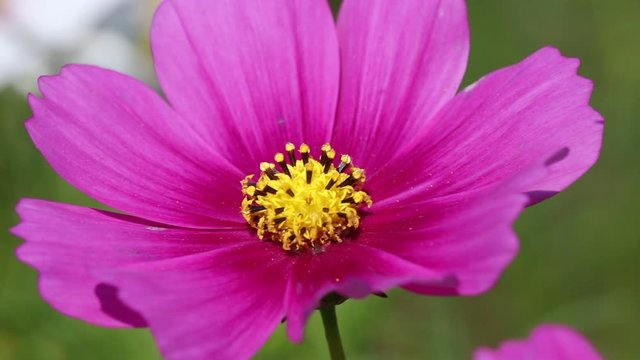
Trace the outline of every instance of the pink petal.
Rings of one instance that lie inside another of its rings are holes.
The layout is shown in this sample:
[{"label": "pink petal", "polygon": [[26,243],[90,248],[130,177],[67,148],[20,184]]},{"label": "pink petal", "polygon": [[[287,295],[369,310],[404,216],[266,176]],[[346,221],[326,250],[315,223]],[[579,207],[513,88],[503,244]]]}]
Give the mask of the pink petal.
[{"label": "pink petal", "polygon": [[39,200],[25,199],[20,202],[17,209],[22,221],[12,232],[27,241],[18,250],[18,258],[37,269],[40,274],[40,290],[43,297],[60,312],[98,325],[118,327],[146,325],[144,318],[120,302],[117,288],[103,283],[93,275],[96,270],[113,268],[130,264],[144,263],[203,252],[241,242],[246,236],[245,226],[233,231],[211,230],[203,231],[175,228],[116,213]]},{"label": "pink petal", "polygon": [[341,84],[337,120],[332,143],[338,151],[350,154],[359,166],[371,169],[385,160],[408,140],[447,101],[453,97],[463,77],[469,50],[469,37],[465,2],[461,0],[440,1],[434,0],[370,1],[366,0],[345,0],[341,9],[338,24],[338,32],[341,54]]},{"label": "pink petal", "polygon": [[189,129],[179,115],[170,109],[156,93],[143,84],[127,76],[95,67],[73,65],[64,67],[60,75],[40,78],[39,86],[45,98],[30,96],[29,101],[35,115],[27,123],[27,128],[33,141],[57,172],[79,189],[107,205],[143,218],[170,224],[203,227],[221,226],[230,223],[244,222],[238,214],[239,181],[244,175],[214,152]]},{"label": "pink petal", "polygon": [[521,190],[530,192],[536,202],[562,190],[587,171],[597,159],[602,139],[603,123],[602,117],[588,105],[593,86],[590,81],[577,75],[578,60],[562,57],[556,49],[544,48],[518,64],[492,73],[464,90],[442,109],[416,136],[411,145],[377,173],[369,173],[368,185],[376,191],[376,199],[390,202],[412,197],[417,193],[435,197],[490,186],[510,177],[540,160],[549,158],[550,172],[547,176]]},{"label": "pink petal", "polygon": [[253,356],[284,318],[284,296],[291,263],[280,247],[272,243],[260,242],[251,237],[252,242],[205,253],[167,260],[153,264],[129,267],[125,272],[106,274],[122,291],[123,300],[141,312],[147,320],[162,353],[168,359],[244,359]]},{"label": "pink petal", "polygon": [[436,198],[429,198],[427,194],[416,194],[414,198],[386,206],[372,207],[372,214],[364,218],[359,242],[389,253],[430,270],[446,280],[438,284],[429,284],[417,278],[410,284],[405,284],[407,289],[428,295],[475,295],[486,291],[493,286],[504,269],[516,255],[518,247],[517,238],[511,226],[529,199],[518,191],[528,183],[536,181],[547,174],[547,169],[541,165],[529,169],[518,176],[498,186]]},{"label": "pink petal", "polygon": [[347,297],[356,298],[361,298],[375,292],[383,292],[397,286],[409,283],[418,279],[425,283],[437,284],[443,281],[442,277],[437,273],[424,268],[414,263],[380,250],[360,244],[360,240],[348,240],[344,243],[327,246],[324,251],[313,254],[302,254],[295,257],[295,264],[292,268],[292,274],[287,293],[287,331],[290,338],[294,341],[298,342],[302,340],[305,324],[308,318],[324,296],[332,292],[336,292]]},{"label": "pink petal", "polygon": [[580,333],[566,326],[546,324],[537,327],[528,339],[520,340],[510,340],[502,343],[498,349],[494,350],[487,348],[480,348],[475,351],[474,356],[474,360],[602,360],[603,358],[589,342]]},{"label": "pink petal", "polygon": [[277,151],[281,151],[287,141],[298,143],[305,141],[314,148],[330,138],[338,92],[339,60],[337,41],[332,15],[325,0],[266,1],[260,0],[168,0],[162,4],[156,14],[152,28],[152,45],[157,72],[163,88],[173,106],[207,142],[213,144],[246,171],[253,170],[260,161],[269,161]]}]

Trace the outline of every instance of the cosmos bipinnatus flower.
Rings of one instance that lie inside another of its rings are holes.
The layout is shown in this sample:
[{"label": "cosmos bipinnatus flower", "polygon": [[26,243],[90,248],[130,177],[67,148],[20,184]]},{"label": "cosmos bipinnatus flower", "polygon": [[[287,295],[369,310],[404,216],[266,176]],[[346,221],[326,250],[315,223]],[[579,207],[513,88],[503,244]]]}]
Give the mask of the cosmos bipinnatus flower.
[{"label": "cosmos bipinnatus flower", "polygon": [[543,48],[517,64],[496,71],[458,92],[470,49],[465,3],[461,0],[344,1],[336,23],[325,0],[166,0],[159,6],[151,28],[151,44],[158,78],[165,97],[129,76],[92,66],[68,65],[57,75],[39,79],[40,96],[29,95],[33,116],[25,125],[34,143],[57,172],[73,185],[118,213],[27,198],[17,205],[22,222],[12,231],[27,241],[18,249],[19,258],[39,270],[41,295],[58,311],[94,324],[112,327],[150,327],[164,356],[171,359],[246,358],[254,354],[285,318],[288,336],[296,342],[302,341],[305,321],[328,293],[354,299],[399,287],[423,295],[477,295],[490,289],[517,252],[518,242],[511,225],[525,207],[558,193],[587,171],[598,158],[603,128],[603,118],[589,106],[592,82],[577,75],[578,60],[563,57],[557,49]]},{"label": "cosmos bipinnatus flower", "polygon": [[576,331],[564,325],[549,324],[545,324],[537,327],[533,330],[529,338],[521,340],[511,340],[503,342],[496,350],[485,348],[480,348],[475,351],[473,358],[475,360],[602,360],[603,358],[588,340],[582,335]]}]

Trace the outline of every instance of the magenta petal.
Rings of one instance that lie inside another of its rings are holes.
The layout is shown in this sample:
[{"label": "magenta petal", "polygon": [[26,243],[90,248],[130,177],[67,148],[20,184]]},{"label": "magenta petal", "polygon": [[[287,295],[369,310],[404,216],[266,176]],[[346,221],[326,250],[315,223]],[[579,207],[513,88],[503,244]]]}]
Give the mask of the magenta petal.
[{"label": "magenta petal", "polygon": [[371,170],[412,137],[416,131],[454,95],[464,74],[469,50],[469,36],[465,2],[461,0],[413,0],[391,1],[345,0],[340,11],[338,27],[341,55],[341,84],[337,120],[332,143],[338,151],[350,154],[358,165]]},{"label": "magenta petal", "polygon": [[152,29],[152,44],[156,68],[161,84],[173,107],[182,114],[206,141],[218,147],[220,151],[252,171],[260,161],[267,161],[289,141],[317,146],[330,138],[338,92],[339,60],[337,40],[332,16],[326,0],[267,1],[259,0],[221,0],[211,1],[189,0],[167,0],[157,10]]},{"label": "magenta petal", "polygon": [[303,254],[296,257],[287,294],[287,331],[290,338],[297,342],[302,340],[305,322],[326,294],[336,292],[347,297],[356,298],[362,298],[372,293],[386,291],[393,287],[419,280],[424,283],[435,284],[442,282],[442,277],[437,273],[424,268],[416,264],[381,250],[359,244],[359,239],[352,242],[346,241],[345,243],[330,245],[322,252],[311,254]]},{"label": "magenta petal", "polygon": [[40,274],[40,290],[43,297],[55,308],[65,314],[96,324],[115,327],[144,326],[145,322],[138,314],[120,302],[118,290],[112,286],[103,283],[93,275],[98,270],[176,257],[215,249],[238,241],[246,232],[243,227],[238,231],[203,231],[175,228],[116,213],[39,200],[25,199],[16,207],[22,222],[11,231],[27,241],[18,250],[18,258],[37,269]]},{"label": "magenta petal", "polygon": [[566,326],[560,325],[546,324],[536,327],[528,339],[520,340],[510,340],[502,343],[498,349],[494,350],[487,348],[479,348],[474,353],[473,360],[602,360],[603,358],[589,342],[578,332]]},{"label": "magenta petal", "polygon": [[495,187],[483,189],[436,198],[430,198],[427,193],[415,193],[411,200],[406,200],[386,206],[372,207],[372,214],[364,219],[360,242],[387,252],[437,273],[447,281],[437,284],[424,283],[418,279],[405,287],[410,290],[428,295],[475,295],[486,291],[493,286],[504,269],[516,255],[518,247],[517,238],[512,229],[513,223],[528,201],[527,197],[519,192],[521,188],[545,176],[548,169],[541,165],[524,171],[518,176]]},{"label": "magenta petal", "polygon": [[[442,109],[415,138],[413,142],[385,168],[376,173],[371,173],[367,184],[376,191],[376,199],[392,200],[411,196],[411,192],[422,191],[432,197],[462,192],[495,184],[544,159],[549,159],[550,171],[547,176],[521,190],[533,193],[535,202],[561,191],[588,170],[598,158],[603,132],[603,119],[589,104],[593,83],[577,75],[578,60],[563,57],[555,48],[544,48],[518,64],[497,71],[488,75],[464,90]],[[409,184],[404,190],[397,187]]]},{"label": "magenta petal", "polygon": [[211,227],[244,221],[237,213],[239,188],[238,181],[245,175],[217,155],[189,129],[179,115],[169,108],[155,92],[143,84],[125,75],[95,67],[74,65],[64,67],[60,75],[40,78],[39,86],[45,98],[29,97],[34,116],[27,123],[27,128],[33,141],[57,172],[79,189],[107,205],[146,219],[177,225],[199,227]]},{"label": "magenta petal", "polygon": [[166,358],[174,360],[227,359],[245,359],[254,355],[284,318],[284,297],[291,264],[282,249],[272,243],[260,242],[252,238],[252,242],[205,253],[148,264],[155,270],[151,273],[145,264],[131,267],[125,271],[104,275],[122,289],[122,299],[141,312],[147,320],[161,351]]}]

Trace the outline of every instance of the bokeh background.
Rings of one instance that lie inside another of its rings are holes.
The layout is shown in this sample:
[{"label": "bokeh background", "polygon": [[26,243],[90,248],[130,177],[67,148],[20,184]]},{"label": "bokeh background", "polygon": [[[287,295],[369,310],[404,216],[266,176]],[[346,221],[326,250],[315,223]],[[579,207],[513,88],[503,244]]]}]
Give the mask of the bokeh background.
[{"label": "bokeh background", "polygon": [[[471,83],[487,72],[516,62],[546,44],[558,46],[565,55],[582,58],[581,74],[596,81],[592,104],[607,119],[604,147],[599,162],[585,177],[559,196],[527,210],[515,226],[521,238],[521,252],[492,292],[476,298],[434,298],[418,296],[399,290],[390,292],[388,299],[373,297],[359,301],[348,301],[337,309],[347,354],[352,359],[467,359],[478,345],[494,346],[504,338],[523,337],[539,322],[567,323],[583,332],[608,359],[636,359],[640,357],[640,34],[640,0],[469,0],[472,50],[465,84]],[[37,74],[54,73],[66,62],[92,63],[122,70],[155,85],[148,47],[147,29],[157,0],[0,0],[0,229],[8,229],[19,221],[13,209],[19,197],[33,197],[86,205],[98,205],[59,178],[31,144],[22,124],[30,115],[25,93],[34,91]],[[37,291],[37,272],[16,260],[14,252],[21,240],[2,230],[0,234],[0,359],[160,359],[152,338],[147,330],[112,330],[93,326],[59,314],[42,301]],[[303,345],[291,345],[280,328],[256,357],[260,359],[328,359],[319,316],[313,315]],[[340,1],[333,1],[332,6],[337,9]]]}]

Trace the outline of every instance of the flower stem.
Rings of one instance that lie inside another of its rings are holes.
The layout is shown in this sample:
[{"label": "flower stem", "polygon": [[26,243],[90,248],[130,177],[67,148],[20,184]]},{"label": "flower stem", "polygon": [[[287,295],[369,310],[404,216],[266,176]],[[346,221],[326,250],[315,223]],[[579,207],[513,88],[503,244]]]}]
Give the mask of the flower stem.
[{"label": "flower stem", "polygon": [[329,347],[330,355],[332,360],[344,360],[346,359],[342,344],[337,322],[335,307],[335,304],[324,304],[320,307],[320,311],[324,327],[325,336]]}]

